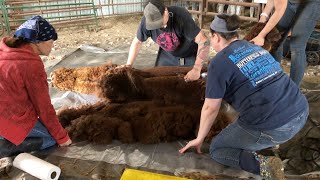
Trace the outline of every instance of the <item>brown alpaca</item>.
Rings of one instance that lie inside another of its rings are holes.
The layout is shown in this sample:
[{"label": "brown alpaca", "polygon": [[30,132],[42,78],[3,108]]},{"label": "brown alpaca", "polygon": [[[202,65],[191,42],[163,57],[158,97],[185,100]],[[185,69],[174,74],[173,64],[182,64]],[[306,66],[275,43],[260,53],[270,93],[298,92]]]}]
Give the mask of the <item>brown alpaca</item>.
[{"label": "brown alpaca", "polygon": [[[126,143],[138,142],[147,144],[152,143],[167,142],[179,139],[187,139],[194,138],[197,134],[199,123],[201,108],[201,104],[197,105],[179,105],[163,106],[151,101],[135,101],[135,102],[119,104],[109,103],[103,104],[99,103],[92,106],[86,106],[76,109],[66,109],[61,111],[58,115],[60,120],[68,131],[72,139],[87,140],[98,143],[110,143],[114,139],[120,140],[121,142]],[[227,116],[223,113],[219,113],[215,125],[212,127],[206,140],[209,141],[231,122],[231,118]],[[96,111],[91,112],[94,108]]]},{"label": "brown alpaca", "polygon": [[[96,71],[99,67],[67,69],[59,69],[53,73],[53,85],[56,87],[75,91],[76,90],[86,89],[86,93],[95,94],[98,90],[100,96],[107,100],[93,105],[80,107],[75,109],[64,109],[58,113],[59,118],[65,128],[66,127],[72,139],[76,139],[87,140],[98,143],[110,143],[114,138],[124,143],[140,142],[143,143],[155,143],[172,141],[178,139],[189,139],[195,137],[198,129],[201,110],[204,99],[205,83],[204,79],[193,82],[185,83],[183,77],[191,68],[168,67],[158,67],[144,70],[140,70],[128,68],[114,68],[111,65],[106,72],[104,68],[100,68],[101,72]],[[63,87],[64,84],[59,84],[66,74],[77,74],[84,71],[89,72],[95,72],[95,78],[98,82],[90,80],[85,83],[77,83],[79,77],[68,77],[68,79],[74,79],[73,84],[78,87]],[[215,124],[212,128],[207,139],[208,141],[230,123],[232,118],[228,117],[223,113],[219,113]],[[60,80],[56,80],[57,76]]]},{"label": "brown alpaca", "polygon": [[[107,64],[102,66],[92,67],[70,68],[60,68],[55,70],[51,73],[52,83],[53,86],[61,90],[73,91],[82,93],[87,94],[96,94],[98,84],[100,81],[101,77],[105,75],[110,69],[114,69],[117,65]],[[145,69],[143,71],[135,70],[143,77],[148,77],[169,76],[181,76],[189,71],[191,67],[166,67],[161,67]]]},{"label": "brown alpaca", "polygon": [[101,89],[102,96],[112,102],[120,102],[138,100],[146,99],[164,103],[167,104],[179,104],[184,103],[199,102],[204,99],[205,84],[204,80],[200,80],[186,83],[182,74],[173,76],[169,73],[161,76],[155,76],[155,72],[159,73],[159,69],[165,69],[162,67],[160,68],[154,68],[153,67],[154,71],[143,71],[130,68],[112,69],[108,71],[105,75],[101,77],[100,85],[99,89]]},{"label": "brown alpaca", "polygon": [[[275,28],[273,28],[268,34],[265,39],[265,44],[264,42],[263,48],[271,52],[276,49],[279,45],[278,41],[280,40],[281,36],[282,33],[280,32]],[[259,22],[253,26],[244,38],[244,40],[250,41],[251,40],[259,34],[265,26],[266,24],[267,23],[263,23]]]},{"label": "brown alpaca", "polygon": [[92,67],[87,67],[70,69],[62,68],[53,71],[51,75],[52,79],[52,85],[58,89],[78,92],[86,94],[93,94],[105,99],[109,102],[120,102],[137,100],[142,99],[150,99],[167,103],[174,103],[195,101],[204,100],[204,94],[205,84],[204,80],[200,80],[186,83],[183,77],[190,69],[189,67],[159,67],[141,70],[130,68],[116,68],[112,65],[102,65],[104,66]]}]

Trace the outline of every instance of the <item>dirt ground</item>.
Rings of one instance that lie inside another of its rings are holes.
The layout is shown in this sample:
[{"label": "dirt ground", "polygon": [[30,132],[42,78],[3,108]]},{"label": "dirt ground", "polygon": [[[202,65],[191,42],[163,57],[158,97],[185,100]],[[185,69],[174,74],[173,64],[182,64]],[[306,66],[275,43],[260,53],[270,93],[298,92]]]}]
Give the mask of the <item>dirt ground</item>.
[{"label": "dirt ground", "polygon": [[[126,16],[108,17],[99,20],[99,26],[84,27],[64,28],[57,29],[58,33],[58,39],[55,43],[54,50],[48,58],[48,60],[55,60],[61,58],[65,55],[69,53],[73,50],[85,44],[91,45],[102,48],[108,50],[121,46],[130,46],[131,43],[136,34],[137,29],[142,16],[139,15],[132,16]],[[158,50],[158,46],[149,38],[143,45],[141,51],[143,52],[147,51],[148,52],[153,51],[153,53]]]},{"label": "dirt ground", "polygon": [[88,28],[84,27],[72,28],[66,28],[58,29],[59,38],[56,42],[56,48],[72,48],[77,47],[82,44],[101,45],[107,47],[115,47],[119,45],[125,44],[129,45],[134,37],[140,21],[141,16],[136,15],[134,16],[125,16],[111,17],[107,17],[103,19],[100,19],[98,27],[92,26]]},{"label": "dirt ground", "polygon": [[[133,15],[129,16],[106,17],[100,20],[98,27],[83,27],[65,28],[57,29],[59,38],[55,43],[55,47],[53,51],[50,56],[43,60],[55,61],[60,59],[80,46],[84,44],[92,45],[103,48],[107,50],[126,45],[129,46],[134,38],[141,19],[141,15]],[[320,83],[320,65],[316,66],[309,66],[305,74],[304,80],[314,83]],[[158,47],[150,38],[142,44],[141,52],[148,52],[157,53]],[[289,72],[290,66],[290,61],[283,61],[282,63],[283,69],[287,72]],[[245,34],[246,28],[250,28],[250,25],[243,28],[242,34]],[[214,56],[215,52],[213,50],[210,52],[210,56]],[[208,29],[208,23],[204,25],[204,29]],[[209,20],[206,21],[210,22]]]}]

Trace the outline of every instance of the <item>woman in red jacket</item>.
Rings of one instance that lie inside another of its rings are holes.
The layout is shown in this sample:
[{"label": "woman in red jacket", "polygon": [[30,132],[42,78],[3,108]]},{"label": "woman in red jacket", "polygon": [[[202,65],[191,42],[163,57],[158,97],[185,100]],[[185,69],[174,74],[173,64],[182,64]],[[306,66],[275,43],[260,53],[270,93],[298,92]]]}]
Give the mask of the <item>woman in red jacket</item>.
[{"label": "woman in red jacket", "polygon": [[[67,133],[60,123],[51,102],[48,89],[47,78],[44,66],[39,55],[48,55],[51,51],[54,42],[57,38],[57,34],[54,28],[44,19],[40,16],[35,16],[24,23],[17,29],[13,37],[6,37],[1,40],[0,45],[0,158],[17,155],[18,153],[35,151],[45,149],[54,145],[66,146],[72,143]],[[2,166],[0,160],[0,167]]]}]

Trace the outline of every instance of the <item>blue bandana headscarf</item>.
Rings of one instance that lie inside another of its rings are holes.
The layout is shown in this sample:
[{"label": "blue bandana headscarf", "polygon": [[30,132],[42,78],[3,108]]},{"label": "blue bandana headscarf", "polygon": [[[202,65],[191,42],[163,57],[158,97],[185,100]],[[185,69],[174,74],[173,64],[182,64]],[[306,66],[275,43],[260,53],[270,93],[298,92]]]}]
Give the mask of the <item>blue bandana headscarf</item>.
[{"label": "blue bandana headscarf", "polygon": [[15,37],[22,37],[25,41],[33,43],[37,43],[39,42],[51,40],[57,40],[57,34],[53,26],[48,22],[40,16],[35,16],[25,22],[18,28],[14,34]]}]

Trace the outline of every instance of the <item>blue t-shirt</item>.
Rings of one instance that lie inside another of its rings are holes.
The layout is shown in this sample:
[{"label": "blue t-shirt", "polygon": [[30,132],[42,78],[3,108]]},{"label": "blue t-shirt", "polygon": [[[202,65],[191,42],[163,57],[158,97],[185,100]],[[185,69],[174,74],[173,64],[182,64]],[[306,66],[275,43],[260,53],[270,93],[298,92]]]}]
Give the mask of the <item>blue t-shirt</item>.
[{"label": "blue t-shirt", "polygon": [[195,37],[200,33],[200,29],[193,20],[191,15],[186,9],[182,7],[171,6],[167,7],[169,12],[169,18],[166,29],[164,28],[153,30],[147,30],[146,27],[145,17],[143,16],[139,27],[137,33],[137,37],[140,41],[144,42],[150,37],[164,50],[170,53],[176,57],[188,57],[192,56],[197,53],[198,45],[194,41]]},{"label": "blue t-shirt", "polygon": [[293,81],[283,72],[279,63],[272,57],[270,53],[259,46],[255,45],[243,40],[239,40],[233,42],[217,54],[212,60],[209,66],[208,73],[206,91],[206,98],[218,99],[222,98],[230,104],[240,113],[239,118],[239,124],[246,127],[262,130],[270,130],[280,127],[288,122],[293,117],[307,108],[308,104],[305,97]]}]

